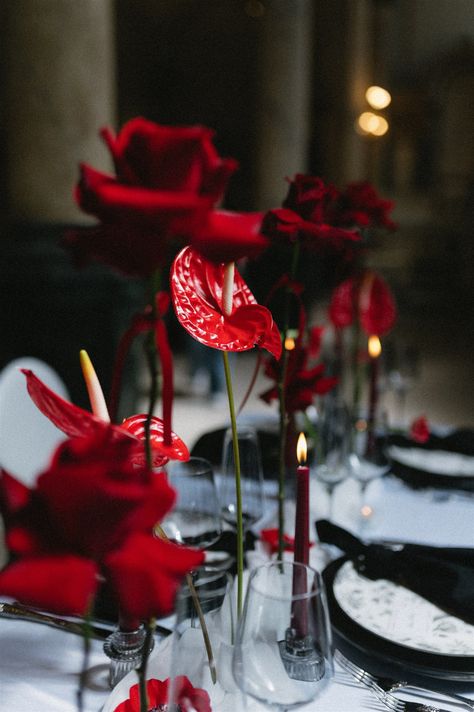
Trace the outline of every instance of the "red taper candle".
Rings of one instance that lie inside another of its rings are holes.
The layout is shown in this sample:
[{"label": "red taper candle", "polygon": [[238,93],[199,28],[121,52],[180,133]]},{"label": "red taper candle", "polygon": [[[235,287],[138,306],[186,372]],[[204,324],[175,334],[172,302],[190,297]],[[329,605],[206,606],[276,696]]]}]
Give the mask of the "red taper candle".
[{"label": "red taper candle", "polygon": [[378,395],[378,371],[379,357],[381,353],[381,346],[380,339],[375,335],[371,335],[368,341],[368,347],[370,371],[369,392],[369,406],[367,428],[366,457],[373,456],[375,449],[375,426]]},{"label": "red taper candle", "polygon": [[[296,472],[297,476],[297,481],[294,548],[294,562],[308,565],[309,561],[309,467],[305,466],[307,451],[306,441],[304,433],[300,433],[297,445],[297,456],[299,464]],[[294,601],[292,609],[292,626],[299,637],[306,637],[308,625],[307,620],[306,600]],[[293,579],[293,595],[300,595],[306,593],[307,587],[307,581],[306,570],[301,567],[295,567]]]}]

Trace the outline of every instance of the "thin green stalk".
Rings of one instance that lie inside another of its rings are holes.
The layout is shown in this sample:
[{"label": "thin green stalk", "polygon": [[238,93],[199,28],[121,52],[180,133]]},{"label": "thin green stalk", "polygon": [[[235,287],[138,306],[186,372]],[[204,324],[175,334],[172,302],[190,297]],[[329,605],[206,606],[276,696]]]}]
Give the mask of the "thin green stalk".
[{"label": "thin green stalk", "polygon": [[237,543],[237,611],[239,619],[242,611],[243,593],[243,571],[244,557],[243,534],[243,516],[241,486],[241,480],[240,457],[238,443],[237,426],[235,412],[231,373],[227,351],[222,351],[224,366],[232,432],[234,463],[235,469],[236,505]]},{"label": "thin green stalk", "polygon": [[[145,350],[151,382],[150,383],[149,401],[147,418],[145,424],[145,446],[147,467],[151,469],[153,465],[153,457],[150,434],[151,426],[151,422],[158,395],[158,354],[156,346],[154,330],[152,329],[146,334]],[[158,270],[152,277],[150,287],[150,304],[153,320],[157,318],[156,304],[155,297],[160,288],[161,280],[161,274]]]},{"label": "thin green stalk", "polygon": [[[280,432],[279,455],[278,494],[278,559],[282,561],[284,548],[284,506],[286,471],[286,445],[288,426],[288,415],[286,409],[285,386],[289,355],[288,351],[285,348],[285,343],[289,327],[291,288],[286,288],[285,299],[283,309],[283,319],[282,340],[283,348],[282,359],[280,367],[278,384],[277,384],[279,403],[279,424]],[[290,278],[293,280],[296,274],[300,250],[299,242],[296,242],[293,247],[292,260],[290,271]]]},{"label": "thin green stalk", "polygon": [[148,712],[149,707],[148,703],[148,699],[146,679],[146,671],[149,657],[152,647],[152,639],[156,625],[156,621],[153,617],[148,623],[146,627],[146,634],[143,645],[141,663],[137,670],[139,682],[140,712]]}]

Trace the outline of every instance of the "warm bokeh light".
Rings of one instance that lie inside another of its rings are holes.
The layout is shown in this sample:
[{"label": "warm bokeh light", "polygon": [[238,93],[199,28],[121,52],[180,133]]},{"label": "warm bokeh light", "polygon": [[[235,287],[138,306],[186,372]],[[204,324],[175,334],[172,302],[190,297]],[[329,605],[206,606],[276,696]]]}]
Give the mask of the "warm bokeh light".
[{"label": "warm bokeh light", "polygon": [[375,136],[382,136],[386,134],[389,128],[389,125],[387,121],[384,117],[378,116],[377,117],[378,122],[376,127],[372,129],[371,133]]},{"label": "warm bokeh light", "polygon": [[287,336],[285,339],[284,343],[284,347],[286,351],[291,351],[295,349],[295,340],[292,336]]},{"label": "warm bokeh light", "polygon": [[305,436],[302,431],[299,435],[297,443],[297,455],[298,463],[301,465],[306,462],[307,454],[307,445]]},{"label": "warm bokeh light", "polygon": [[380,356],[382,350],[381,343],[379,337],[375,335],[371,335],[368,340],[368,353],[371,358],[376,358]]},{"label": "warm bokeh light", "polygon": [[373,514],[373,510],[371,506],[366,504],[361,507],[361,515],[366,519],[370,518]]},{"label": "warm bokeh light", "polygon": [[365,134],[370,134],[376,136],[383,136],[388,131],[389,125],[385,118],[371,112],[364,112],[358,117],[357,124],[358,130]]},{"label": "warm bokeh light", "polygon": [[376,110],[380,110],[386,108],[391,102],[391,96],[389,92],[385,89],[379,86],[373,86],[369,87],[366,92],[365,97],[369,105]]}]

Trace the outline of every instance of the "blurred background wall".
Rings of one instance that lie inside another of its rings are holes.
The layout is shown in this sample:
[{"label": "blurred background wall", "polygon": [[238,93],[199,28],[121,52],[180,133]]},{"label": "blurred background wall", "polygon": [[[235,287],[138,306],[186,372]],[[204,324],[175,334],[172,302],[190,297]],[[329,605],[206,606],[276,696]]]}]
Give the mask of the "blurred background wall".
[{"label": "blurred background wall", "polygon": [[[474,107],[474,6],[471,0],[79,0],[6,0],[0,11],[1,53],[0,158],[1,215],[0,312],[0,367],[16,355],[38,355],[57,368],[69,384],[75,401],[85,403],[76,355],[81,346],[89,349],[107,388],[111,359],[120,331],[141,300],[140,286],[96,266],[77,273],[57,243],[66,226],[87,222],[74,205],[72,191],[80,160],[107,169],[109,161],[96,131],[105,123],[117,128],[136,114],[163,123],[201,123],[214,127],[220,153],[238,158],[241,166],[228,191],[226,206],[246,210],[278,206],[286,192],[285,176],[307,171],[342,185],[351,180],[371,179],[383,194],[396,200],[400,231],[385,238],[372,259],[391,281],[401,306],[400,331],[418,326],[418,347],[429,350],[450,341],[455,350],[468,355],[472,339],[473,309],[470,293],[474,274],[473,238],[474,144],[472,132]],[[361,134],[357,117],[369,109],[364,92],[370,84],[380,84],[392,93],[391,105],[379,113],[389,123],[385,135]],[[442,325],[435,339],[436,324]]]}]

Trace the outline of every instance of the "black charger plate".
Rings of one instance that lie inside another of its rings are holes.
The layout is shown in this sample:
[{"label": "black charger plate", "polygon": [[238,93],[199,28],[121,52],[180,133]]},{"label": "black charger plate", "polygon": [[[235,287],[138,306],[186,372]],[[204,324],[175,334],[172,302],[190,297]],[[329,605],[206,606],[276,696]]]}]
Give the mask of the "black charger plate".
[{"label": "black charger plate", "polygon": [[337,645],[341,641],[340,647],[344,650],[353,647],[367,656],[382,662],[394,664],[419,675],[455,681],[474,681],[474,655],[441,654],[426,650],[407,646],[377,634],[365,627],[361,622],[357,622],[343,610],[334,593],[334,585],[342,566],[350,559],[343,557],[328,565],[323,574],[326,586],[331,622],[334,631]]},{"label": "black charger plate", "polygon": [[470,492],[474,492],[474,476],[450,474],[449,475],[413,467],[398,461],[395,457],[391,457],[389,451],[390,445],[408,449],[415,448],[428,451],[437,450],[474,457],[474,431],[470,429],[459,429],[445,436],[439,436],[433,433],[426,443],[417,443],[405,436],[393,434],[389,436],[387,444],[387,455],[391,463],[391,472],[414,488],[438,487],[444,489],[453,488]]}]

